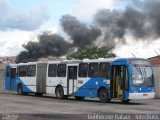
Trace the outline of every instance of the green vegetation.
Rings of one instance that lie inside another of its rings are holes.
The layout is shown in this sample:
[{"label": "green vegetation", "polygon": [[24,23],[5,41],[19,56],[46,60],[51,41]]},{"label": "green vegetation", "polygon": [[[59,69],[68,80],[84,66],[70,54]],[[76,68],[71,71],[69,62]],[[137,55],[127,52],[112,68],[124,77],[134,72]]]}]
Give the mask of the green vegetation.
[{"label": "green vegetation", "polygon": [[79,52],[75,52],[73,53],[68,55],[67,58],[68,59],[80,59],[81,60],[86,58],[90,59],[105,58],[116,57],[116,55],[110,51],[112,50],[105,47],[97,48],[99,47],[90,47],[92,48],[88,48],[78,51]]}]

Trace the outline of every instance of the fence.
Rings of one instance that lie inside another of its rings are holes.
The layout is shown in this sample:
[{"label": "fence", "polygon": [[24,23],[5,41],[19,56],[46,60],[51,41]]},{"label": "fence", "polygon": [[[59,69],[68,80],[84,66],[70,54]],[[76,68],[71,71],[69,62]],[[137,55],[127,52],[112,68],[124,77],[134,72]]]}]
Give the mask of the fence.
[{"label": "fence", "polygon": [[4,90],[4,81],[5,83],[4,78],[4,69],[1,69],[0,67],[0,90]]},{"label": "fence", "polygon": [[159,98],[160,98],[160,65],[154,65],[153,68],[154,75],[155,81],[155,88],[156,96],[154,97]]}]

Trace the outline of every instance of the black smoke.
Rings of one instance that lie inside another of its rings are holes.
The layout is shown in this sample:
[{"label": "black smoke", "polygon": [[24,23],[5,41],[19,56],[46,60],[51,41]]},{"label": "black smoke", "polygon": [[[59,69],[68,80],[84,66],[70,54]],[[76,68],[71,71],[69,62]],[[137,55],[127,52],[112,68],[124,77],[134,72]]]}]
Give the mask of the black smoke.
[{"label": "black smoke", "polygon": [[44,57],[51,56],[56,56],[54,57],[62,56],[70,52],[75,50],[75,48],[78,48],[78,50],[91,46],[95,41],[97,38],[101,33],[101,32],[98,28],[91,26],[88,27],[88,26],[83,23],[79,21],[74,17],[69,15],[65,15],[60,19],[61,25],[64,30],[70,37],[68,40],[65,40],[62,36],[48,32],[44,32],[44,33],[38,36],[38,42],[29,41],[26,45],[23,45],[23,46],[26,50],[27,51],[23,51],[17,56],[16,61],[16,63],[22,62],[37,61],[37,59]]},{"label": "black smoke", "polygon": [[60,56],[65,55],[70,52],[75,50],[76,47],[78,51],[79,50],[95,45],[95,41],[101,41],[103,45],[111,49],[115,48],[117,45],[121,45],[126,44],[126,36],[131,36],[135,38],[135,41],[151,41],[156,39],[160,37],[160,1],[156,0],[131,0],[125,8],[119,10],[115,9],[114,10],[104,9],[99,10],[95,15],[92,25],[88,25],[79,21],[76,17],[68,15],[62,16],[60,20],[60,24],[64,31],[68,36],[66,41],[62,36],[56,34],[52,34],[45,32],[38,36],[38,42],[30,42],[23,46],[27,50],[21,52],[17,57],[16,62],[21,62],[36,61],[38,58],[50,56]]},{"label": "black smoke", "polygon": [[62,36],[56,34],[52,34],[47,32],[44,32],[44,33],[38,36],[38,42],[29,41],[31,42],[29,42],[25,45],[22,46],[26,49],[26,51],[22,51],[17,57],[16,59],[16,63],[22,62],[26,62],[31,61],[29,62],[37,61],[38,58],[50,56],[60,56],[65,54],[71,51],[72,49],[72,45],[65,40],[64,39]]},{"label": "black smoke", "polygon": [[97,12],[95,16],[95,23],[102,29],[103,33],[103,40],[106,44],[107,47],[111,48],[115,48],[116,46],[116,44],[125,44],[126,42],[125,36],[128,35],[132,35],[135,39],[136,40],[147,41],[151,41],[156,39],[160,37],[160,2],[157,0],[132,0],[130,4],[123,10],[113,10],[103,9]]},{"label": "black smoke", "polygon": [[77,47],[78,49],[82,49],[93,44],[93,43],[101,33],[101,32],[98,28],[91,26],[88,27],[86,24],[82,23],[75,18],[75,17],[69,15],[65,15],[60,19],[61,25],[62,27],[65,32],[70,36],[71,40],[73,40],[73,46]]}]

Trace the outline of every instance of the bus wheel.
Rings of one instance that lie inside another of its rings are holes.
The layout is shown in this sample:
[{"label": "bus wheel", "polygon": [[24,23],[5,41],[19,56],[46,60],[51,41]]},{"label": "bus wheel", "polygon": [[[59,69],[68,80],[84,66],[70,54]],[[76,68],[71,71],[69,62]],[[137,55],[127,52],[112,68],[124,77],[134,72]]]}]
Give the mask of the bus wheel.
[{"label": "bus wheel", "polygon": [[75,99],[78,100],[82,100],[86,97],[75,96]]},{"label": "bus wheel", "polygon": [[98,93],[98,96],[101,102],[106,103],[106,102],[110,102],[108,91],[104,88],[102,89],[100,89]]},{"label": "bus wheel", "polygon": [[123,103],[129,103],[130,101],[130,99],[126,99],[128,100],[122,100]]},{"label": "bus wheel", "polygon": [[60,86],[59,85],[56,89],[56,97],[59,99],[64,99],[65,98],[64,93],[64,91],[62,87]]},{"label": "bus wheel", "polygon": [[23,89],[22,85],[18,85],[17,90],[17,91],[19,95],[23,95]]},{"label": "bus wheel", "polygon": [[35,93],[36,96],[43,96],[43,93]]}]

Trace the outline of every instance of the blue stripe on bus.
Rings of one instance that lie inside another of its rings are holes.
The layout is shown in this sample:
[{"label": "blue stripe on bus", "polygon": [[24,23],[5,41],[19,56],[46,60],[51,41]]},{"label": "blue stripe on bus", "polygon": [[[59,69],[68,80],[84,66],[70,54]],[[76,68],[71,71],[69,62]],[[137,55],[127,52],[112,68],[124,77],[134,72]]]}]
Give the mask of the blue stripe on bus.
[{"label": "blue stripe on bus", "polygon": [[17,77],[16,82],[18,87],[18,84],[22,84],[23,86],[23,92],[34,92],[32,90],[27,87],[19,77]]},{"label": "blue stripe on bus", "polygon": [[[11,85],[11,80],[10,80],[10,77],[8,77],[5,79],[5,88],[7,91],[17,91],[18,84],[22,84],[23,87],[23,92],[34,92],[25,85],[19,77],[16,77],[16,79],[12,80],[12,81],[14,81],[14,82],[12,82],[12,90],[10,86]],[[15,82],[15,83],[14,82]],[[14,83],[14,84],[13,83]]]},{"label": "blue stripe on bus", "polygon": [[78,89],[74,94],[74,96],[89,97],[93,98],[97,97],[97,93],[99,88],[101,87],[105,87],[108,91],[110,95],[110,91],[109,86],[105,81],[110,79],[104,78],[92,78],[89,80]]}]

